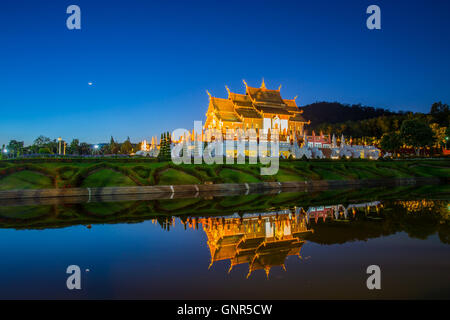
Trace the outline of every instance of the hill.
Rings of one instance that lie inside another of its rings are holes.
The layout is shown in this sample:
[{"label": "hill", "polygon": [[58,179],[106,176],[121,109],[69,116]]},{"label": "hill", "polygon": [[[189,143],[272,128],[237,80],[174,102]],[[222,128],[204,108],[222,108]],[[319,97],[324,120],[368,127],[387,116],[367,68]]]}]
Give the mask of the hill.
[{"label": "hill", "polygon": [[317,129],[319,125],[326,123],[327,124],[343,123],[349,121],[357,121],[386,116],[404,114],[403,112],[393,112],[386,109],[367,106],[362,106],[361,104],[351,105],[344,104],[337,102],[317,102],[299,108],[305,112],[303,114],[306,119],[311,121],[311,124],[307,127],[311,130]]}]

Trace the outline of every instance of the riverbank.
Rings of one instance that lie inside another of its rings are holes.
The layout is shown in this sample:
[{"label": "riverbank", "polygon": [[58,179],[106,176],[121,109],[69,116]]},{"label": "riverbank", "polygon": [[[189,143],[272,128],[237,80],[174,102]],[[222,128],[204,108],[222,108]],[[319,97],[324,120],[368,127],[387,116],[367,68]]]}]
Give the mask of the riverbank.
[{"label": "riverbank", "polygon": [[310,189],[281,192],[274,190],[254,193],[246,195],[218,194],[200,194],[195,197],[175,193],[172,198],[159,194],[160,198],[153,198],[145,195],[121,197],[99,198],[78,197],[70,198],[35,198],[15,200],[0,200],[0,228],[32,229],[49,228],[57,228],[78,225],[117,223],[134,223],[154,219],[164,222],[173,215],[185,219],[191,217],[220,216],[228,215],[283,210],[287,208],[303,208],[334,205],[339,204],[347,205],[357,203],[389,200],[394,201],[413,200],[417,203],[422,203],[423,198],[447,203],[450,198],[450,185],[424,185],[420,186],[416,184],[404,186],[383,186],[371,188],[333,188],[325,190]]},{"label": "riverbank", "polygon": [[72,203],[87,202],[102,202],[121,197],[125,199],[130,196],[137,197],[141,196],[139,200],[185,198],[203,196],[226,195],[245,195],[270,191],[277,193],[286,192],[324,190],[340,188],[357,188],[378,187],[380,186],[389,187],[416,185],[439,184],[448,182],[448,178],[426,177],[414,177],[412,178],[378,179],[346,180],[322,180],[278,182],[240,183],[230,184],[174,185],[150,186],[116,187],[93,188],[41,189],[10,190],[0,191],[0,204],[5,205],[18,200],[22,204],[28,199],[59,198],[69,198],[80,199],[76,201],[71,201]]},{"label": "riverbank", "polygon": [[42,160],[38,159],[7,161],[0,161],[0,191],[11,190],[54,189],[124,187],[170,186],[185,185],[233,184],[304,182],[327,180],[343,181],[429,177],[444,178],[450,178],[450,160],[423,160],[387,161],[347,160],[281,161],[277,175],[267,176],[260,175],[261,164],[253,165],[246,164],[242,165],[175,165],[169,162],[159,162],[143,159],[88,159],[87,160],[77,159],[56,159]]}]

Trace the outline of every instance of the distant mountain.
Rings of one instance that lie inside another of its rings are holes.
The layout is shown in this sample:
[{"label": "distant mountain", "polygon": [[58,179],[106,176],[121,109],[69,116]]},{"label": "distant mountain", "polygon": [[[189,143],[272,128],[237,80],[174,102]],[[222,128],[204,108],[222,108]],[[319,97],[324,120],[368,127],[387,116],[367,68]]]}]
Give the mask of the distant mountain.
[{"label": "distant mountain", "polygon": [[363,106],[359,104],[355,105],[349,105],[336,102],[318,102],[311,104],[300,107],[304,111],[303,115],[305,119],[311,121],[309,128],[313,129],[317,128],[320,124],[326,123],[328,124],[343,123],[349,121],[357,121],[391,115],[403,114],[403,112],[393,112],[386,109]]}]

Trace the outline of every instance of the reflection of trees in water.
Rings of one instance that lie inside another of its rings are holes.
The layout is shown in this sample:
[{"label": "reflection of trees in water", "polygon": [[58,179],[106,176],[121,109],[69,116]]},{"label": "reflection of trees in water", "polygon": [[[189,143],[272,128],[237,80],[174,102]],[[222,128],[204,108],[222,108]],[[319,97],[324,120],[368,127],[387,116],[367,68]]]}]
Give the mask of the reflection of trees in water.
[{"label": "reflection of trees in water", "polygon": [[400,228],[404,231],[411,237],[422,239],[425,239],[436,232],[443,243],[449,244],[449,234],[450,230],[449,225],[450,221],[448,209],[448,202],[444,201],[439,201],[421,200],[419,201],[398,201],[394,202],[391,209],[393,212],[386,216],[386,220],[397,222]]},{"label": "reflection of trees in water", "polygon": [[383,207],[379,212],[372,210],[368,212],[367,211],[359,210],[345,223],[329,219],[324,222],[320,220],[314,227],[316,232],[308,238],[311,241],[324,244],[344,243],[350,241],[365,240],[376,237],[391,235],[397,232],[406,232],[411,238],[425,239],[433,234],[437,233],[442,242],[448,244],[450,229],[449,224],[448,201],[419,200],[417,201],[387,201],[383,202]]},{"label": "reflection of trees in water", "polygon": [[[242,216],[249,212],[258,211],[262,213],[268,208],[278,209],[283,208],[291,208],[291,214],[305,214],[309,223],[318,231],[310,237],[312,241],[327,244],[369,239],[405,231],[412,237],[424,239],[436,232],[443,243],[449,243],[449,217],[448,200],[418,200],[410,201],[382,200],[381,206],[377,200],[370,203],[348,204],[347,199],[363,199],[370,197],[376,199],[374,192],[380,192],[384,195],[388,192],[380,187],[355,191],[341,190],[330,190],[322,192],[300,192],[273,194],[256,194],[245,197],[214,197],[210,199],[190,199],[139,201],[128,201],[80,203],[66,203],[49,205],[11,206],[0,206],[0,228],[34,229],[53,228],[84,224],[138,222],[154,219],[166,230],[170,230],[175,215],[188,224],[198,220],[194,216],[207,217],[221,215],[226,216],[236,211]],[[412,188],[398,188],[396,195],[406,192],[411,193]],[[329,205],[335,203],[347,201],[347,204]],[[302,208],[296,207],[302,203]]]},{"label": "reflection of trees in water", "polygon": [[[418,201],[393,201],[384,204],[377,202],[354,204],[346,206],[338,205],[288,209],[270,212],[258,213],[220,217],[188,218],[181,221],[185,228],[198,229],[200,225],[207,237],[207,244],[211,254],[210,268],[216,261],[228,261],[230,265],[229,272],[237,265],[248,265],[248,278],[254,270],[265,270],[268,278],[272,267],[281,267],[285,270],[285,261],[288,256],[296,255],[301,258],[300,251],[303,245],[309,241],[327,244],[341,243],[358,240],[364,240],[393,234],[400,231],[406,231],[410,237],[424,239],[437,232],[442,242],[448,243],[447,210],[446,202],[422,200]],[[175,219],[158,221],[167,230],[175,224]]]}]

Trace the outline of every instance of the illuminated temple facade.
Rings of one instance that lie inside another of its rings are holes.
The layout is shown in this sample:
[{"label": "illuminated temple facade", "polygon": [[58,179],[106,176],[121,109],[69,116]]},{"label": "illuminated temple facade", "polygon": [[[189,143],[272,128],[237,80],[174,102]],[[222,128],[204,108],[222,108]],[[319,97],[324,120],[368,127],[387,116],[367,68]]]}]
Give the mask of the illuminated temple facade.
[{"label": "illuminated temple facade", "polygon": [[288,135],[292,136],[295,134],[299,137],[304,135],[304,125],[309,123],[302,115],[303,111],[299,109],[296,103],[296,97],[293,99],[283,99],[280,93],[281,85],[277,90],[267,89],[264,80],[259,88],[251,87],[244,81],[245,87],[245,94],[232,93],[227,86],[228,98],[222,98],[212,97],[208,91],[209,99],[209,104],[206,116],[205,129],[217,129],[225,133],[227,129],[254,129],[259,134],[260,131],[267,133],[276,129],[282,135]]}]

